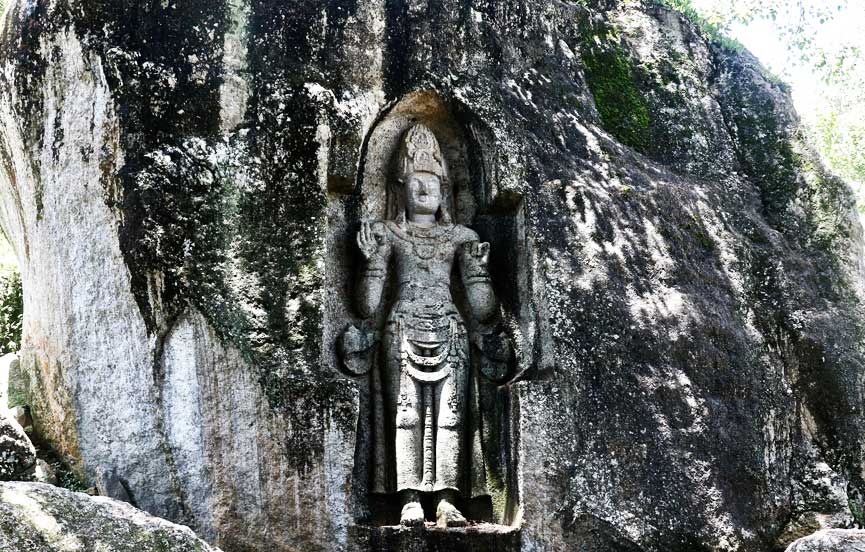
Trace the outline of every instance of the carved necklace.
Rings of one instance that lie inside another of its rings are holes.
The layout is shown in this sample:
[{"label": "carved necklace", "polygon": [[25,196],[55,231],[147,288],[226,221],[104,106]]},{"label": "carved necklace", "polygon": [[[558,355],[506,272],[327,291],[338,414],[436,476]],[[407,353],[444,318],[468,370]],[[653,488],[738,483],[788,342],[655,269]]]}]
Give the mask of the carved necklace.
[{"label": "carved necklace", "polygon": [[412,246],[414,254],[422,260],[429,260],[433,258],[441,245],[447,242],[447,238],[449,234],[449,230],[443,231],[438,225],[427,228],[428,227],[417,226],[410,222],[406,223],[406,233]]}]

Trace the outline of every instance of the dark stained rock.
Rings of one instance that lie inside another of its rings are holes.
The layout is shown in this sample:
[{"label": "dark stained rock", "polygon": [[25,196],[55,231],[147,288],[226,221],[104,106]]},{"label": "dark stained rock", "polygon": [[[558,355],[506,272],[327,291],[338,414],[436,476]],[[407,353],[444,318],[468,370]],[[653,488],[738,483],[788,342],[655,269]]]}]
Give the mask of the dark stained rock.
[{"label": "dark stained rock", "polygon": [[37,458],[34,474],[34,481],[51,485],[58,486],[59,482],[56,472],[50,464],[41,458]]},{"label": "dark stained rock", "polygon": [[95,480],[96,487],[99,494],[116,500],[134,504],[121,478],[116,472],[109,470],[97,469]]}]

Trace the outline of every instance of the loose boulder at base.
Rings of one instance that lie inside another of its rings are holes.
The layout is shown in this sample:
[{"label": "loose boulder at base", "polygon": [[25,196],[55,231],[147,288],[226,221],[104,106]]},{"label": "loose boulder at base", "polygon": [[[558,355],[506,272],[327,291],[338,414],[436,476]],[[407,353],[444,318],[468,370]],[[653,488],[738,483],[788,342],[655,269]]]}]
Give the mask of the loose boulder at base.
[{"label": "loose boulder at base", "polygon": [[47,552],[77,550],[105,550],[113,552],[220,552],[201,540],[188,528],[149,515],[127,504],[104,497],[94,497],[45,484],[16,482],[12,483],[0,483],[0,551],[33,552]]}]

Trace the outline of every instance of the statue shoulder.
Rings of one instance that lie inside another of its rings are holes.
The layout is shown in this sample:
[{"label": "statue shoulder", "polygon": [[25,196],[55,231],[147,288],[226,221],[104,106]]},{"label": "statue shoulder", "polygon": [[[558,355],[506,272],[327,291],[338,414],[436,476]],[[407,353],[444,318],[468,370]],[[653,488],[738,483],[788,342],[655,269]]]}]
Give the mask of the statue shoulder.
[{"label": "statue shoulder", "polygon": [[478,242],[480,239],[477,233],[473,230],[462,225],[455,225],[453,233],[454,239],[456,243],[461,245],[465,243]]}]

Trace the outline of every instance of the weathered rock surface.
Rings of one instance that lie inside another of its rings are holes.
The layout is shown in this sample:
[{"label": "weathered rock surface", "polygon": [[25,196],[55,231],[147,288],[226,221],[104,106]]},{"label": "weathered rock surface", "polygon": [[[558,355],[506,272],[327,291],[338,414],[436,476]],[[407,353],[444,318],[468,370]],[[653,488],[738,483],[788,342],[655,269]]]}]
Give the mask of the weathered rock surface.
[{"label": "weathered rock surface", "polygon": [[865,531],[859,530],[823,530],[807,537],[798,540],[789,546],[785,552],[861,552],[865,551]]},{"label": "weathered rock surface", "polygon": [[339,374],[334,341],[358,315],[349,301],[358,259],[351,242],[361,220],[382,217],[386,152],[377,149],[412,118],[436,129],[452,163],[461,207],[456,218],[492,243],[493,284],[510,321],[523,381],[502,392],[499,407],[512,421],[515,436],[504,453],[516,459],[514,511],[523,550],[772,551],[815,519],[841,526],[863,521],[865,427],[862,234],[847,186],[823,171],[804,139],[786,89],[765,76],[753,57],[712,44],[685,19],[648,1],[448,0],[192,0],[184,2],[118,2],[111,0],[11,1],[0,30],[0,220],[21,261],[25,309],[21,365],[36,430],[88,477],[115,472],[134,503],[149,512],[187,525],[229,551],[361,550],[369,515],[363,461],[364,382]]},{"label": "weathered rock surface", "polygon": [[20,552],[63,552],[72,550],[126,552],[220,552],[202,541],[188,528],[149,515],[127,504],[102,497],[94,497],[39,483],[0,483],[0,550]]},{"label": "weathered rock surface", "polygon": [[13,408],[8,410],[7,413],[9,417],[17,422],[21,427],[25,429],[32,425],[32,419],[29,413],[29,409],[25,407],[21,406],[17,406]]},{"label": "weathered rock surface", "polygon": [[59,484],[59,480],[53,467],[47,462],[41,458],[37,458],[34,473],[34,481],[56,486]]},{"label": "weathered rock surface", "polygon": [[21,426],[13,419],[0,413],[0,481],[27,481],[32,479],[37,460],[35,447]]}]

